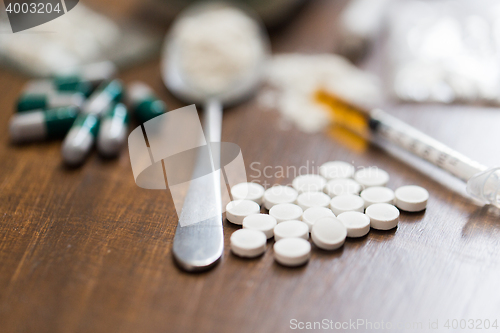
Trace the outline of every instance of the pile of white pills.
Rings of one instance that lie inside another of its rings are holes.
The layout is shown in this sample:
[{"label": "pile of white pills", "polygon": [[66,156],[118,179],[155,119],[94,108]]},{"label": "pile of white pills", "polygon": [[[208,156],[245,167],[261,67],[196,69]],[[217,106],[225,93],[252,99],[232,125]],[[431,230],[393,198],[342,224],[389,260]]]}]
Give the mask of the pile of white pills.
[{"label": "pile of white pills", "polygon": [[[330,251],[342,247],[347,237],[353,238],[362,237],[368,234],[371,228],[381,230],[390,230],[397,227],[401,210],[409,212],[425,210],[429,194],[424,188],[414,185],[399,187],[394,191],[386,186],[390,178],[388,173],[382,169],[371,167],[356,170],[353,165],[342,161],[332,161],[324,164],[319,168],[319,174],[307,174],[296,177],[290,186],[277,185],[266,189],[257,183],[241,183],[232,187],[231,192],[233,199],[226,207],[226,217],[229,222],[243,227],[232,234],[230,241],[232,252],[237,256],[251,258],[263,255],[267,246],[267,240],[274,237],[274,258],[279,264],[290,267],[303,265],[308,262],[311,255],[311,241],[319,249]],[[261,205],[267,210],[269,214],[261,213]]]}]

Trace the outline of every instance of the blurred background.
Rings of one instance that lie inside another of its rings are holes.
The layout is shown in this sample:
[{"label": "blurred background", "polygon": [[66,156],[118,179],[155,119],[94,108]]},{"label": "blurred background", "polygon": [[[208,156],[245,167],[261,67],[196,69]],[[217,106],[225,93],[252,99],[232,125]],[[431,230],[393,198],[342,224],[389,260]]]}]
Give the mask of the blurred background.
[{"label": "blurred background", "polygon": [[[386,233],[373,231],[364,239],[346,242],[345,248],[333,254],[315,251],[309,265],[292,271],[273,263],[272,250],[256,261],[239,260],[229,253],[229,234],[236,229],[225,221],[225,261],[206,275],[188,275],[178,270],[169,259],[177,218],[169,192],[139,189],[135,184],[125,143],[117,159],[104,159],[93,153],[82,168],[62,168],[60,140],[18,146],[11,144],[7,126],[27,82],[100,61],[112,61],[118,68],[117,76],[126,86],[135,81],[145,82],[171,110],[187,105],[166,88],[161,76],[165,37],[177,15],[193,2],[185,0],[84,0],[56,20],[13,34],[2,1],[0,5],[0,152],[0,258],[0,320],[3,332],[112,332],[172,331],[287,332],[289,319],[318,320],[335,316],[336,321],[360,318],[406,321],[440,318],[493,318],[498,315],[499,229],[497,211],[475,205],[465,193],[465,185],[439,169],[400,150],[376,148],[362,138],[334,126],[331,112],[316,96],[321,91],[368,108],[379,107],[485,166],[500,165],[497,143],[500,139],[500,3],[496,0],[244,0],[234,3],[254,11],[264,23],[269,35],[271,54],[265,67],[262,83],[252,97],[225,112],[222,139],[240,145],[249,175],[252,161],[262,166],[301,166],[312,161],[318,166],[329,160],[344,160],[360,166],[377,165],[391,174],[390,187],[416,183],[428,189],[431,197],[426,212],[406,215],[396,230]],[[285,184],[293,179],[254,177],[253,181]],[[130,123],[127,133],[141,122]]]},{"label": "blurred background", "polygon": [[[365,150],[368,145],[337,130],[332,132],[332,114],[320,103],[312,102],[317,91],[323,89],[346,100],[368,108],[402,105],[397,112],[417,112],[423,118],[437,109],[431,105],[453,105],[452,110],[460,113],[459,105],[482,108],[485,112],[500,105],[500,5],[494,0],[460,1],[390,0],[340,0],[332,1],[282,0],[268,1],[234,1],[234,3],[255,13],[264,23],[269,33],[272,56],[268,59],[262,85],[252,103],[260,109],[278,111],[278,126],[281,130],[294,129],[307,133],[326,132],[352,149]],[[192,1],[129,0],[125,1],[83,1],[58,19],[12,35],[5,10],[0,19],[0,67],[16,79],[49,77],[67,69],[101,61],[113,61],[125,75],[131,67],[149,71],[149,82],[172,109],[184,105],[167,91],[161,81],[161,64],[165,55],[164,40],[172,22],[181,11],[191,5]],[[485,124],[484,133],[494,132],[493,123]],[[19,95],[19,86],[11,85],[11,96]],[[486,164],[496,165],[494,158],[487,158]],[[451,113],[442,119],[448,119],[455,116]],[[466,144],[475,145],[470,139]]]},{"label": "blurred background", "polygon": [[[499,105],[500,75],[499,63],[500,23],[500,6],[495,0],[460,1],[374,0],[338,0],[318,5],[319,1],[296,0],[252,1],[235,1],[256,11],[271,32],[273,52],[339,53],[362,67],[367,67],[382,80],[384,95],[395,100],[417,102],[462,103],[480,103],[488,105]],[[163,1],[158,0],[130,1],[85,1],[58,19],[17,34],[9,34],[9,24],[4,10],[0,9],[0,52],[0,64],[5,68],[17,70],[29,75],[48,75],[63,68],[103,60],[112,60],[123,68],[134,65],[158,55],[163,38],[173,18],[193,2],[177,0]],[[293,35],[293,39],[285,44],[278,42],[283,34]],[[368,57],[374,65],[366,66]],[[306,26],[301,23],[310,20]],[[301,28],[294,31],[294,25]],[[378,57],[368,56],[378,53]]]}]

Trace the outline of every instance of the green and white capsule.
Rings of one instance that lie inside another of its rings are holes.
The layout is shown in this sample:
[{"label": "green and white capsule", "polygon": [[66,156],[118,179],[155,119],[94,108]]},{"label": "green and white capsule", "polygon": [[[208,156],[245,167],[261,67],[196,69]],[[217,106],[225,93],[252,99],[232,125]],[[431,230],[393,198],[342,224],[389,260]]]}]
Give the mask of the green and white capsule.
[{"label": "green and white capsule", "polygon": [[74,79],[70,82],[84,82],[84,81],[92,83],[95,86],[97,86],[105,81],[110,81],[115,77],[117,73],[117,69],[113,62],[109,61],[102,61],[104,62],[99,62],[81,66],[74,69],[61,72],[55,74],[53,79],[60,80],[69,82],[71,77]]},{"label": "green and white capsule", "polygon": [[100,85],[92,94],[82,107],[82,113],[87,114],[93,114],[98,116],[102,116],[110,107],[112,104],[120,102],[123,96],[123,85],[120,80],[115,79],[109,82],[105,82]]},{"label": "green and white capsule", "polygon": [[80,165],[84,162],[94,143],[99,129],[100,120],[98,115],[92,114],[80,114],[75,121],[65,138],[62,145],[62,154],[63,160],[67,165],[74,166]]},{"label": "green and white capsule", "polygon": [[52,92],[50,93],[30,93],[24,94],[18,99],[17,106],[17,111],[22,112],[35,110],[42,109],[51,109],[69,106],[80,107],[83,105],[85,98],[83,94],[79,93],[64,93]]},{"label": "green and white capsule", "polygon": [[57,91],[77,91],[81,92],[87,96],[89,96],[95,88],[104,82],[111,80],[116,76],[117,70],[116,66],[111,61],[105,61],[82,66],[75,70],[64,73],[55,74],[53,78],[53,83]]},{"label": "green and white capsule", "polygon": [[42,110],[33,111],[29,112],[17,113],[12,116],[9,123],[9,134],[12,141],[16,143],[36,141],[47,139],[53,139],[63,137],[68,132],[78,115],[79,108],[75,107],[63,107],[44,111]]},{"label": "green and white capsule", "polygon": [[27,83],[23,90],[23,94],[48,94],[56,92],[65,93],[80,92],[86,97],[88,97],[98,85],[105,81],[108,81],[115,77],[117,70],[115,65],[112,62],[106,61],[80,67],[76,69],[63,72],[56,74],[50,79],[35,80]]},{"label": "green and white capsule", "polygon": [[167,108],[166,104],[156,96],[151,88],[145,84],[140,82],[134,82],[128,86],[127,95],[128,102],[134,114],[137,119],[141,124],[153,118],[166,112]]},{"label": "green and white capsule", "polygon": [[64,76],[59,79],[50,79],[34,80],[27,83],[23,89],[23,94],[63,94],[80,93],[87,97],[91,94],[95,87],[88,81],[76,82],[73,81],[73,77]]},{"label": "green and white capsule", "polygon": [[97,142],[97,146],[99,153],[106,156],[113,157],[118,155],[125,142],[127,136],[129,117],[126,106],[121,103],[112,106],[104,116],[101,121]]}]

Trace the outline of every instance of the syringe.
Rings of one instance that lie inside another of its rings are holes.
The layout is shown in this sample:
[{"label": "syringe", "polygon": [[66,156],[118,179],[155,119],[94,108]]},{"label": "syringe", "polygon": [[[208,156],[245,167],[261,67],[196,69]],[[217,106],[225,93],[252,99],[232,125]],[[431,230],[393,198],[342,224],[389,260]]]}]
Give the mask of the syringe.
[{"label": "syringe", "polygon": [[331,94],[324,91],[317,91],[316,100],[327,106],[332,113],[335,124],[346,128],[369,139],[380,137],[394,144],[435,165],[467,183],[466,189],[468,194],[485,204],[492,204],[500,209],[500,167],[489,168],[469,158],[381,110],[377,108],[367,112],[361,108],[348,103]]}]

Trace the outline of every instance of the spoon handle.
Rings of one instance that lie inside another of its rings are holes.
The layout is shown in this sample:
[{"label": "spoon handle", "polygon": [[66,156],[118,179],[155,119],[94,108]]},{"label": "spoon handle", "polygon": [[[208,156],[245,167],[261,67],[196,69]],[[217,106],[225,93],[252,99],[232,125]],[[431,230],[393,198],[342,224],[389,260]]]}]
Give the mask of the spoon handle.
[{"label": "spoon handle", "polygon": [[[200,149],[194,168],[196,174],[196,169],[205,167],[204,161],[209,157],[214,171],[208,175],[192,180],[186,196],[174,239],[173,250],[173,256],[180,267],[188,272],[202,271],[210,268],[217,263],[223,252],[223,240],[221,194],[221,179],[219,167],[220,161],[220,150],[212,143],[221,141],[222,113],[222,106],[219,101],[212,99],[206,102],[204,108],[204,131],[206,138],[208,150]],[[181,222],[202,220],[201,216],[207,216],[207,211],[212,217],[193,224],[187,224]]]}]

